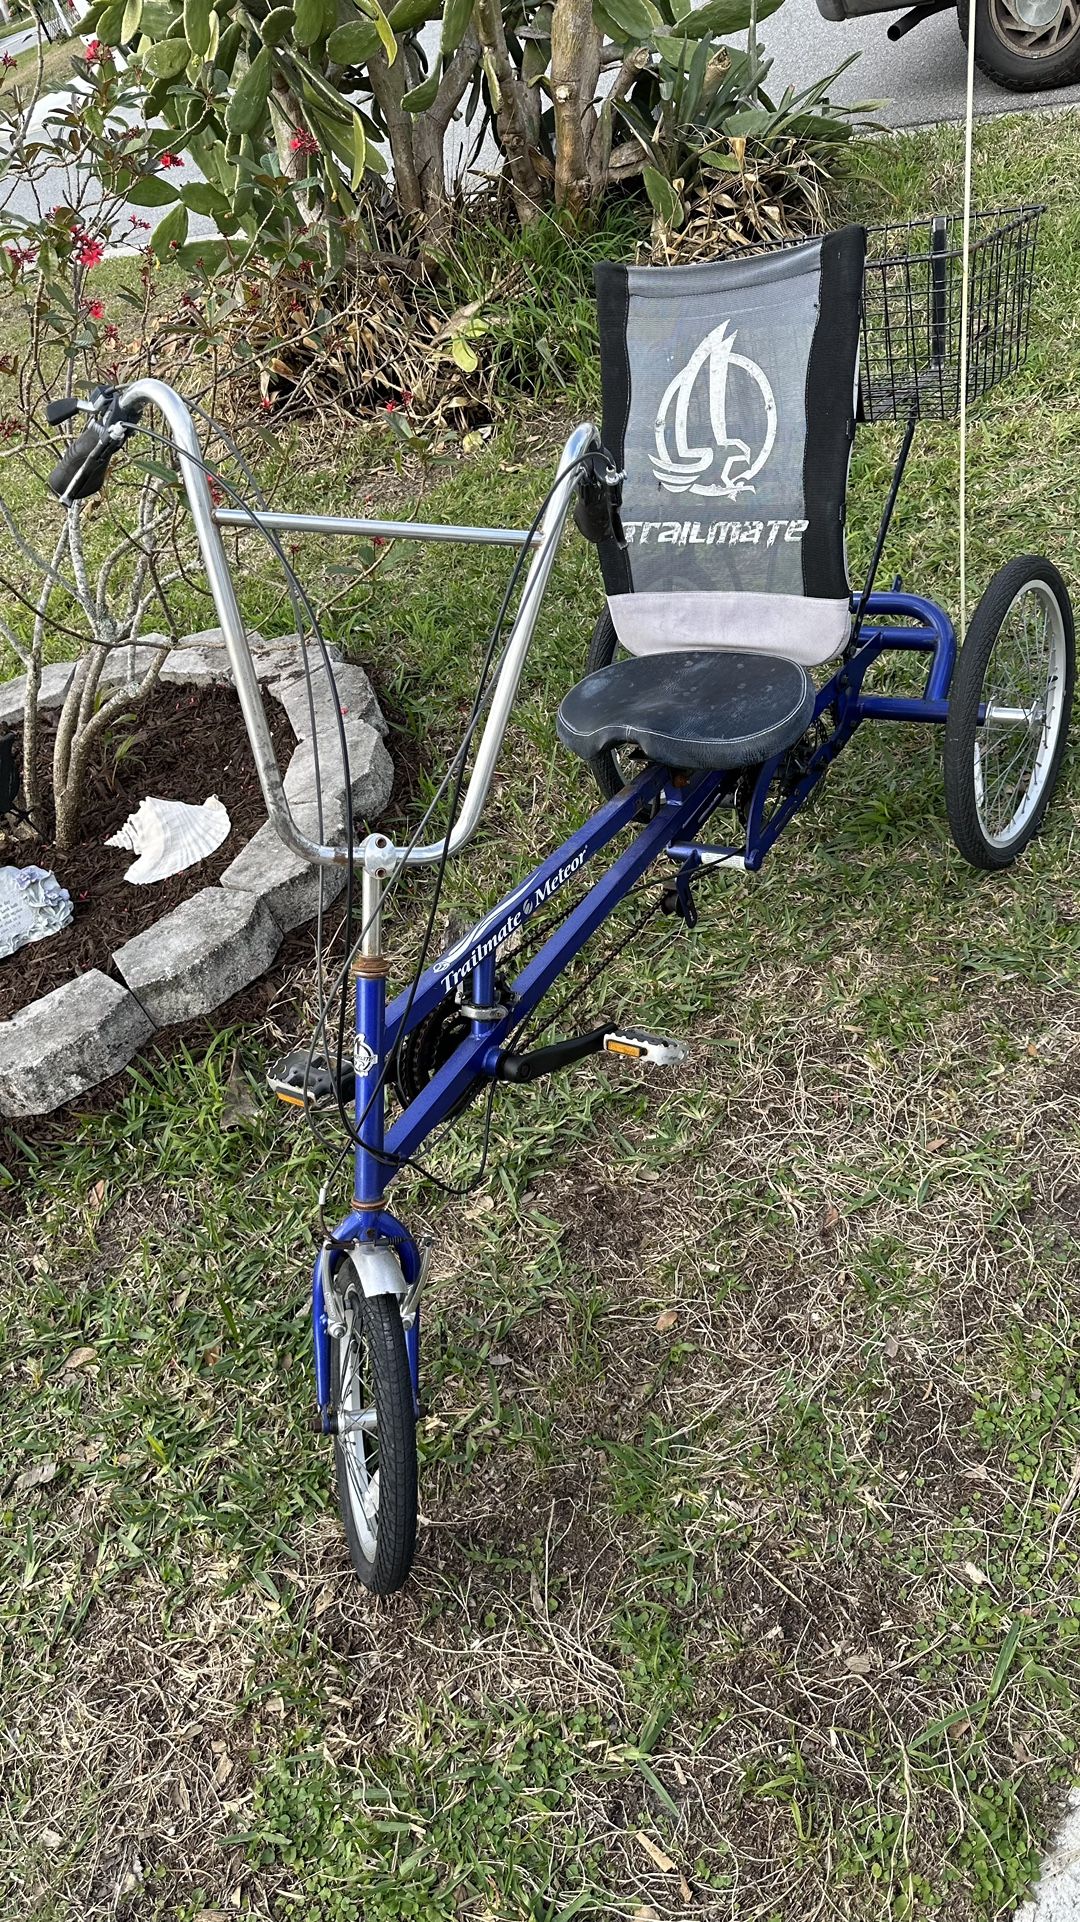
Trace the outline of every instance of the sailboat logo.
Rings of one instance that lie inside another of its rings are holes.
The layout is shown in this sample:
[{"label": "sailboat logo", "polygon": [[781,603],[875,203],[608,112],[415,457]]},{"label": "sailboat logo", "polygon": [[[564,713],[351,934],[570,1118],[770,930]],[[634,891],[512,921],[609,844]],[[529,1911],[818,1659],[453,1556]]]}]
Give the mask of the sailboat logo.
[{"label": "sailboat logo", "polygon": [[[777,412],[774,394],[764,371],[749,357],[734,351],[737,333],[726,320],[707,335],[666,388],[658,410],[655,429],[656,454],[650,458],[657,478],[664,489],[735,501],[742,492],[755,492],[753,482],[768,460],[776,438]],[[764,432],[756,451],[744,440],[729,434],[727,424],[728,388],[733,369],[756,386],[762,404]],[[708,447],[690,445],[689,411],[695,388],[704,369],[708,383],[708,416],[714,444]]]}]

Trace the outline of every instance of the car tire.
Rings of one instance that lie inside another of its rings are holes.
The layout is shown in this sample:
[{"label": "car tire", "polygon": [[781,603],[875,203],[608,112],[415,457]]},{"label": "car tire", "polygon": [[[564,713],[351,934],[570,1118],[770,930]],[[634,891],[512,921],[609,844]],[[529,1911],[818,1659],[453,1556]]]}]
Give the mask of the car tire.
[{"label": "car tire", "polygon": [[[1005,0],[975,0],[975,61],[980,70],[998,86],[1018,93],[1063,87],[1080,81],[1080,5],[1077,0],[1060,0],[1058,12],[1041,32],[1038,23],[1039,10],[1048,6],[1051,0],[1013,0],[1017,4],[1031,10],[1035,24],[1026,27]],[[958,20],[963,41],[967,44],[969,17],[968,0],[958,0]]]}]

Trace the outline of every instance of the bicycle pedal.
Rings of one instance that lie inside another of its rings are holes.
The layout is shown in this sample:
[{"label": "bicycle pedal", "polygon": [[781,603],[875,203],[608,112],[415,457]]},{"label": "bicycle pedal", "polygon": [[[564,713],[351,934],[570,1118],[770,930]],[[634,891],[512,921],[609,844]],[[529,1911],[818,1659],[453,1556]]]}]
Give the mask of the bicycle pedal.
[{"label": "bicycle pedal", "polygon": [[320,1109],[337,1105],[338,1097],[346,1104],[353,1100],[355,1080],[352,1068],[343,1064],[339,1085],[335,1087],[335,1074],[322,1054],[310,1055],[308,1049],[296,1049],[283,1056],[267,1070],[267,1081],[271,1090],[284,1104],[310,1109]]},{"label": "bicycle pedal", "polygon": [[603,1041],[603,1051],[609,1054],[663,1066],[677,1066],[687,1059],[689,1051],[684,1043],[636,1029],[622,1028],[606,1031]]}]

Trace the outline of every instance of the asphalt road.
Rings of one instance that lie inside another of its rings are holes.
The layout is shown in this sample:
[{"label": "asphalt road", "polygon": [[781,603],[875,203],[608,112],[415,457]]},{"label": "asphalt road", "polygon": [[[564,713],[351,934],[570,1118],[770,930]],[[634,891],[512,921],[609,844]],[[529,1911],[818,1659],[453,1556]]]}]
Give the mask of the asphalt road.
[{"label": "asphalt road", "polygon": [[[839,23],[822,18],[814,0],[786,0],[778,12],[763,22],[758,34],[767,54],[775,59],[770,92],[785,85],[805,85],[829,72],[855,51],[860,56],[835,86],[834,99],[849,102],[877,100],[887,103],[876,117],[890,125],[907,126],[963,117],[966,86],[966,55],[955,14],[951,11],[929,18],[896,44],[887,39],[887,29],[903,10]],[[1017,95],[998,89],[977,72],[975,106],[981,116],[1063,105],[1080,99],[1080,86],[1044,93]]]}]

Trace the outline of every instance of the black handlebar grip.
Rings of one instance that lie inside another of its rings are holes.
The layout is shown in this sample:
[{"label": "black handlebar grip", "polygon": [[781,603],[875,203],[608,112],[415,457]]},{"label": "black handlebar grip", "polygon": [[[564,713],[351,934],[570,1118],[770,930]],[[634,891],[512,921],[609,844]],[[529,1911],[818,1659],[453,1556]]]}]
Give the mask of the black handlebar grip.
[{"label": "black handlebar grip", "polygon": [[71,444],[49,476],[48,487],[56,497],[66,502],[83,500],[97,493],[104,484],[110,461],[119,446],[110,433],[96,422],[92,422]]},{"label": "black handlebar grip", "polygon": [[49,425],[58,425],[74,417],[79,410],[78,401],[74,398],[63,398],[48,402],[46,409],[46,419]]}]

